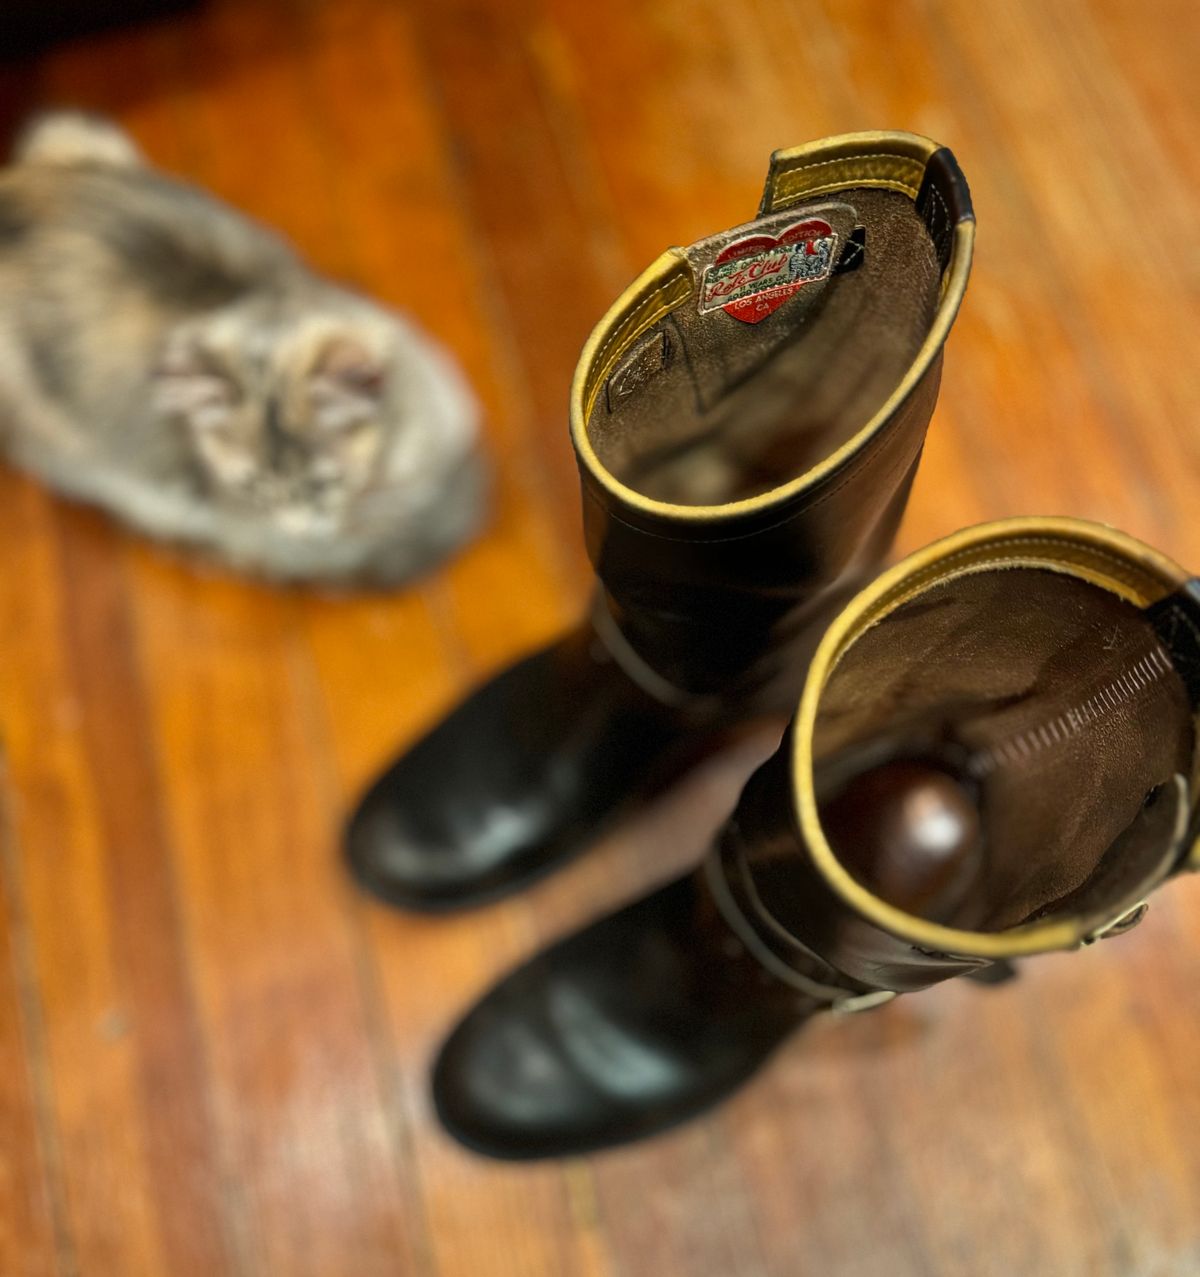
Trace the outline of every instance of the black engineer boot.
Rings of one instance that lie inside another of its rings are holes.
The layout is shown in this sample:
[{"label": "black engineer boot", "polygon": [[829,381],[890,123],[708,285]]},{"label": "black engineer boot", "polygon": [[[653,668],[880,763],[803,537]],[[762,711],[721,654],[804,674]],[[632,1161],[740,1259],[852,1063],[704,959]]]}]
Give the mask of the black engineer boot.
[{"label": "black engineer boot", "polygon": [[647,1136],[704,1111],[740,1086],[797,1027],[818,1010],[861,1010],[958,975],[994,980],[1017,957],[1076,947],[1127,930],[1145,914],[1147,895],[1174,873],[1197,868],[1196,723],[1200,683],[1200,583],[1151,549],[1111,529],[1068,519],[1019,519],[968,529],[911,557],[862,591],[830,625],[812,661],[795,718],[779,751],[752,777],[702,867],[547,949],[494,987],[452,1032],[436,1063],[432,1088],[442,1122],[467,1146],[500,1158],[531,1158],[579,1153]]},{"label": "black engineer boot", "polygon": [[900,132],[847,135],[774,155],[758,219],[662,256],[620,297],[584,346],[571,394],[571,430],[582,478],[584,534],[599,583],[592,613],[570,634],[492,678],[387,769],[366,794],[347,827],[347,858],[361,885],[394,904],[418,911],[478,904],[522,885],[586,845],[602,821],[650,796],[749,719],[789,714],[808,657],[829,615],[881,566],[905,504],[937,395],[942,349],[965,289],[975,229],[967,189],[951,153],[926,139]]}]

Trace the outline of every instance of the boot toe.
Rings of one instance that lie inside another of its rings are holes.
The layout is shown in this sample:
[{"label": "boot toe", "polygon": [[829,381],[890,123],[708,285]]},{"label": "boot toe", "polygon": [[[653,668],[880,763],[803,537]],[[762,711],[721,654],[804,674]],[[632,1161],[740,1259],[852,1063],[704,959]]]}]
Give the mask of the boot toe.
[{"label": "boot toe", "polygon": [[633,1039],[568,990],[524,987],[519,982],[498,988],[461,1022],[442,1048],[434,1068],[432,1082],[434,1105],[445,1128],[465,1146],[492,1157],[521,1160],[576,1154],[632,1139],[659,1124],[662,1080],[675,1072],[649,1048]]},{"label": "boot toe", "polygon": [[484,1004],[462,1022],[443,1046],[432,1074],[433,1101],[443,1126],[462,1144],[485,1155],[505,1159],[524,1159],[555,1155],[575,1147],[589,1117],[595,1122],[595,1096],[568,1067],[553,1043],[523,1016],[506,1013],[503,1007]]},{"label": "boot toe", "polygon": [[345,854],[350,870],[361,886],[392,904],[412,910],[431,911],[453,908],[480,890],[480,865],[470,848],[455,840],[452,830],[420,829],[414,819],[414,814],[395,785],[382,782],[369,791],[349,820],[344,837]]},{"label": "boot toe", "polygon": [[715,997],[728,977],[690,937],[690,881],[684,878],[546,950],[492,989],[457,1026],[443,1047],[433,1070],[433,1100],[442,1123],[463,1145],[497,1158],[526,1159],[579,1154],[623,1143],[667,1129],[709,1107],[746,1079],[797,1022],[791,1006],[740,995]]},{"label": "boot toe", "polygon": [[542,866],[545,816],[539,803],[500,802],[477,804],[455,802],[404,774],[404,759],[366,794],[348,823],[343,841],[348,865],[361,886],[390,903],[410,910],[434,912],[485,903],[532,876]]}]

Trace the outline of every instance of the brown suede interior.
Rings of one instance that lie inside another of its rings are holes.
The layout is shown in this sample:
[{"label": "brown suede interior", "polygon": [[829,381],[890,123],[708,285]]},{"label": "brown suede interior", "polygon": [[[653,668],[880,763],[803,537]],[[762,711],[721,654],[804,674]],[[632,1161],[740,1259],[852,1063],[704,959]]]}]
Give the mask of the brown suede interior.
[{"label": "brown suede interior", "polygon": [[787,226],[818,215],[836,231],[841,252],[856,226],[866,228],[865,254],[856,269],[805,285],[759,324],[748,324],[719,309],[701,314],[695,297],[684,303],[643,336],[613,373],[588,422],[589,437],[601,462],[616,478],[652,499],[687,505],[719,504],[756,495],[802,475],[850,438],[870,420],[908,370],[927,335],[936,311],[940,276],[932,241],[910,198],[890,190],[854,189],[779,213],[694,245],[687,251],[698,276],[726,245],[756,233],[778,234]]},{"label": "brown suede interior", "polygon": [[1100,907],[1164,853],[1162,828],[1153,835],[1143,809],[1149,794],[1177,774],[1192,779],[1194,723],[1183,684],[1145,614],[1116,595],[1072,576],[1043,570],[1011,568],[983,571],[934,586],[886,617],[857,640],[836,668],[823,695],[815,743],[818,758],[831,759],[881,735],[894,739],[897,751],[949,748],[978,795],[986,851],[984,872],[953,918],[938,919],[971,930],[1000,930],[1033,919]]}]

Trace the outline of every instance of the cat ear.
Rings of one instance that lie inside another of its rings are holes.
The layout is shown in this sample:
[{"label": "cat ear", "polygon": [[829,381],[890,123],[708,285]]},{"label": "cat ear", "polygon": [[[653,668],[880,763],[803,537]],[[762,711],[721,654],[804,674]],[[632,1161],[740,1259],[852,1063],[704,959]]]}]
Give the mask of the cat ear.
[{"label": "cat ear", "polygon": [[361,341],[349,336],[338,336],[327,341],[320,351],[313,365],[312,373],[313,381],[323,383],[327,389],[375,401],[382,396],[388,372],[385,362],[372,352]]},{"label": "cat ear", "polygon": [[195,429],[208,429],[224,424],[238,399],[238,388],[197,343],[177,340],[168,344],[154,373],[153,396],[155,409],[163,415],[184,417]]},{"label": "cat ear", "polygon": [[377,412],[385,389],[388,372],[386,364],[357,339],[347,336],[338,336],[327,341],[320,350],[310,372],[309,401],[316,428],[322,433],[333,434],[355,428],[370,420]]}]

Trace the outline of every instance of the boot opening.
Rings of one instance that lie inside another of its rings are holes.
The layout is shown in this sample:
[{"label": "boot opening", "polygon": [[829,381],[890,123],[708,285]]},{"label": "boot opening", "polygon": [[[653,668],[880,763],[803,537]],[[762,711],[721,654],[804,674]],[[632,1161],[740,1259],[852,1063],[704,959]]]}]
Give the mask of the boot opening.
[{"label": "boot opening", "polygon": [[586,425],[598,459],[616,479],[650,499],[682,505],[717,505],[753,497],[800,477],[860,431],[892,394],[919,353],[937,312],[941,274],[933,241],[912,200],[899,192],[862,188],[794,207],[693,245],[687,252],[697,283],[694,294],[648,330],[611,373]]},{"label": "boot opening", "polygon": [[[879,766],[881,740],[890,756],[918,759],[917,767],[942,769],[978,807],[977,852],[955,892],[936,894],[936,914],[909,910],[959,929],[994,932],[1046,918],[1085,915],[1118,907],[1169,850],[1171,803],[1161,799],[1193,771],[1194,719],[1185,687],[1151,622],[1141,610],[1107,590],[1071,575],[1037,568],[980,571],[934,585],[887,615],[852,644],[830,677],[821,701],[814,744],[819,770],[861,753],[864,768]],[[845,802],[825,825],[831,844],[849,871],[874,890],[887,876],[862,870],[836,826],[847,821]]]}]

